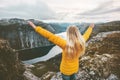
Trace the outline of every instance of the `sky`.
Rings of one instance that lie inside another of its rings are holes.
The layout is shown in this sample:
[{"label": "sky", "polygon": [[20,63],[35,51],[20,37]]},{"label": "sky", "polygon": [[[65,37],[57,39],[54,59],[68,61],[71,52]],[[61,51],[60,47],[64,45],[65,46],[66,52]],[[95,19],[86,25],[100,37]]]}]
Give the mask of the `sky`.
[{"label": "sky", "polygon": [[120,0],[0,0],[0,18],[14,18],[31,19],[47,20],[52,21],[70,21],[74,22],[78,21],[83,22],[100,22],[111,21],[120,20]]}]

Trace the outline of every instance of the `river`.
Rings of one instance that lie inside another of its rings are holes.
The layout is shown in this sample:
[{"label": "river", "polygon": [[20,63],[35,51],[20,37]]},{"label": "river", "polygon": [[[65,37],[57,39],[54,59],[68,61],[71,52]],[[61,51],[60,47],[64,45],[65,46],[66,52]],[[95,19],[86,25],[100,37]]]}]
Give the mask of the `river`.
[{"label": "river", "polygon": [[[32,64],[43,61],[46,61],[54,57],[62,52],[62,50],[59,46],[55,45],[56,46],[47,46],[43,48],[48,48],[43,52],[42,53],[42,54],[46,54],[46,55],[35,58],[28,60],[21,61],[24,63],[31,64]],[[66,32],[63,32],[55,35],[60,36],[65,39],[66,39]],[[42,47],[40,47],[39,50],[42,50]],[[34,54],[33,52],[32,56]],[[29,54],[28,58],[30,56]],[[47,51],[47,55],[46,53]],[[24,54],[24,56],[25,56],[25,55]]]}]

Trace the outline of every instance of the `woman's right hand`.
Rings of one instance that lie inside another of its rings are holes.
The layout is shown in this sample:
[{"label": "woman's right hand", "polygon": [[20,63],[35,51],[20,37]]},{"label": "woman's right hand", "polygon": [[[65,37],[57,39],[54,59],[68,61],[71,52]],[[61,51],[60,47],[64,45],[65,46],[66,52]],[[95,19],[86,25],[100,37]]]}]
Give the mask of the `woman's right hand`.
[{"label": "woman's right hand", "polygon": [[94,28],[94,23],[90,24],[90,27],[93,28]]},{"label": "woman's right hand", "polygon": [[33,22],[29,21],[28,20],[28,24],[34,29],[36,28],[36,26]]}]

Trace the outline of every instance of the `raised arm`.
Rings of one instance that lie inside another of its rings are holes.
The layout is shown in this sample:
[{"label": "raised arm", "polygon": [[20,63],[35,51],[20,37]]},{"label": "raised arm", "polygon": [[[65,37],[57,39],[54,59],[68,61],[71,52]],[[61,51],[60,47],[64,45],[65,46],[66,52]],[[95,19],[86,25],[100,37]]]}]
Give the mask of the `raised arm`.
[{"label": "raised arm", "polygon": [[94,28],[94,24],[91,24],[88,28],[83,35],[83,37],[85,40],[86,41],[87,41],[92,32],[93,28]]},{"label": "raised arm", "polygon": [[32,29],[36,29],[34,30],[39,33],[41,35],[46,38],[50,41],[59,46],[62,48],[64,48],[64,47],[66,43],[66,41],[62,38],[58,36],[57,36],[54,34],[50,32],[45,29],[42,28],[42,27],[34,25],[31,21],[28,21],[29,25],[32,25],[30,26],[34,28]]}]

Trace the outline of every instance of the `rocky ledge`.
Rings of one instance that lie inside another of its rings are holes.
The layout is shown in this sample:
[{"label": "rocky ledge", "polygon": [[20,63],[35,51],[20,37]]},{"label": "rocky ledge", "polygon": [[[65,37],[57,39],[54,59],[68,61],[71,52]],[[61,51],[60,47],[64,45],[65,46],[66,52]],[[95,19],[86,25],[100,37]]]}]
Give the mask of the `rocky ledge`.
[{"label": "rocky ledge", "polygon": [[[77,79],[80,80],[119,80],[120,78],[120,48],[120,31],[113,31],[109,32],[104,32],[100,33],[88,41],[86,50],[86,54],[80,58],[80,68],[78,73],[77,74]],[[61,75],[61,74],[59,71],[59,66],[61,58],[61,55],[56,56],[56,57],[49,60],[45,62],[41,62],[33,65],[25,65],[25,68],[19,60],[16,51],[11,48],[8,42],[4,40],[0,40],[0,79],[3,80],[62,80]],[[26,66],[26,71],[25,69]]]},{"label": "rocky ledge", "polygon": [[9,41],[3,40],[0,39],[0,80],[27,80],[23,74],[25,70],[25,69],[21,62],[18,58],[18,53],[16,53],[16,51],[10,47],[9,43],[7,42]]},{"label": "rocky ledge", "polygon": [[[120,31],[112,31],[110,32],[104,32],[100,33],[94,37],[89,40],[87,44],[86,53],[85,55],[80,58],[80,68],[78,73],[77,74],[77,79],[80,80],[119,80],[120,78],[120,60],[120,35]],[[32,66],[32,71],[36,76],[40,77],[38,80],[62,80],[61,75],[60,71],[59,73],[60,56],[59,54],[56,58],[50,59],[49,61],[37,63],[33,68]],[[42,75],[40,76],[40,74],[44,74]],[[45,73],[46,68],[47,70]],[[51,66],[52,68],[52,69],[50,68]],[[55,69],[57,71],[54,71]],[[43,72],[43,73],[41,72],[42,70]],[[53,68],[54,70],[52,70]]]}]

